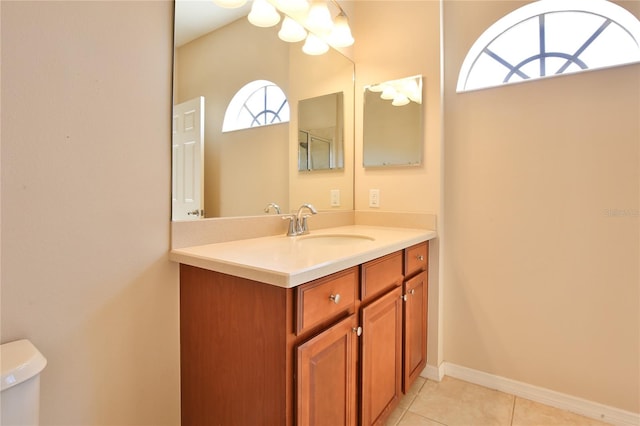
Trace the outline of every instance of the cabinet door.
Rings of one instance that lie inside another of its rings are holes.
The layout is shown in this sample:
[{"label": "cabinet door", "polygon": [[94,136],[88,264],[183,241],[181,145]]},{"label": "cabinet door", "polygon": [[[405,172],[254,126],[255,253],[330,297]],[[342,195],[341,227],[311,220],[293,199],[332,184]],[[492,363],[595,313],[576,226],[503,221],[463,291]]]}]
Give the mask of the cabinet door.
[{"label": "cabinet door", "polygon": [[357,403],[356,399],[358,339],[356,314],[345,319],[306,342],[297,347],[297,425],[317,426],[356,425],[356,419]]},{"label": "cabinet door", "polygon": [[397,405],[401,396],[402,368],[402,288],[396,287],[376,301],[362,309],[362,334],[361,411],[362,425],[382,424]]},{"label": "cabinet door", "polygon": [[415,277],[405,282],[404,302],[404,336],[405,340],[404,355],[404,367],[403,392],[407,393],[413,382],[420,374],[426,365],[427,357],[427,322],[428,300],[428,285],[427,272],[425,271]]}]

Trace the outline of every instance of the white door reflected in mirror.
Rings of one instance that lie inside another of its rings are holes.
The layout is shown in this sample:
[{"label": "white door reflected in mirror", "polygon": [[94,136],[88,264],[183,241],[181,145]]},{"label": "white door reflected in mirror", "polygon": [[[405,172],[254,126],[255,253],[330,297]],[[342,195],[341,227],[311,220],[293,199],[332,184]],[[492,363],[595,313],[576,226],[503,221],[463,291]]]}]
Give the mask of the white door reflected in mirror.
[{"label": "white door reflected in mirror", "polygon": [[204,150],[204,97],[198,97],[174,106],[173,111],[172,150],[172,219],[177,220],[193,220],[204,217],[203,207],[204,203],[204,177],[203,172]]}]

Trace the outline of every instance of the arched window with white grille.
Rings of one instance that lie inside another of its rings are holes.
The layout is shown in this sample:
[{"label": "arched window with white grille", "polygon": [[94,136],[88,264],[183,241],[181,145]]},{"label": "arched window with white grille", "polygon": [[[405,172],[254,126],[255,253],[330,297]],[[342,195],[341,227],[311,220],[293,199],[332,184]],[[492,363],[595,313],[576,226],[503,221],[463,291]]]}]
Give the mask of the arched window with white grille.
[{"label": "arched window with white grille", "polygon": [[540,0],[519,8],[500,19],[485,31],[476,41],[465,58],[458,79],[457,91],[461,92],[588,70],[640,62],[640,21],[631,13],[622,7],[605,0]]}]

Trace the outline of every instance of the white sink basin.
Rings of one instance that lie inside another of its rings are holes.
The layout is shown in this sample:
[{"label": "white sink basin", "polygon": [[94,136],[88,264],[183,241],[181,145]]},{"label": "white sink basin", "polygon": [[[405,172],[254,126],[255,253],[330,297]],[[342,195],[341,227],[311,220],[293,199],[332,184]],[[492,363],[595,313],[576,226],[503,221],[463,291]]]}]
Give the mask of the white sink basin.
[{"label": "white sink basin", "polygon": [[346,245],[366,242],[375,241],[375,238],[366,235],[352,234],[309,234],[298,238],[298,242],[305,244],[316,245],[334,246],[339,245]]}]

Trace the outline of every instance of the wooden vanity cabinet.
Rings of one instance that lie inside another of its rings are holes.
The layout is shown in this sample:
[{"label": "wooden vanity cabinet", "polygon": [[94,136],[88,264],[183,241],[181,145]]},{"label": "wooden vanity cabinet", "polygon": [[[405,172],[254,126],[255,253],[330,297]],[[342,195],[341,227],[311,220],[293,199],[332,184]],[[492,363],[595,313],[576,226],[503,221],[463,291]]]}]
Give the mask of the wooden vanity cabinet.
[{"label": "wooden vanity cabinet", "polygon": [[[336,425],[355,426],[357,422],[357,382],[358,376],[357,365],[360,333],[356,311],[358,295],[359,271],[356,267],[296,287],[296,334],[303,337],[297,339],[296,356],[295,396],[297,425],[332,426]],[[336,318],[341,318],[346,314],[350,316],[330,326]]]},{"label": "wooden vanity cabinet", "polygon": [[362,425],[382,424],[397,405],[401,397],[402,371],[403,312],[402,301],[403,259],[402,252],[396,252],[362,265],[361,291],[362,295],[361,320],[362,327],[361,354],[360,421]]},{"label": "wooden vanity cabinet", "polygon": [[180,269],[180,345],[181,367],[181,426],[224,425],[252,426],[262,424],[292,425],[293,376],[293,309],[293,290],[265,284],[246,279],[181,264]]},{"label": "wooden vanity cabinet", "polygon": [[407,393],[412,384],[426,366],[427,358],[427,325],[428,303],[428,246],[426,242],[405,249],[405,268],[404,272],[405,280],[403,285],[404,315],[404,351],[403,374],[403,392]]},{"label": "wooden vanity cabinet", "polygon": [[353,314],[297,347],[296,383],[297,425],[321,425],[332,426],[336,425],[355,426],[357,422],[357,388],[358,325],[357,316]]},{"label": "wooden vanity cabinet", "polygon": [[197,425],[284,425],[362,425],[383,424],[399,402],[401,394],[420,373],[426,362],[426,242],[421,247],[415,246],[292,288],[284,288],[186,265],[180,264],[181,404],[182,426]]}]

